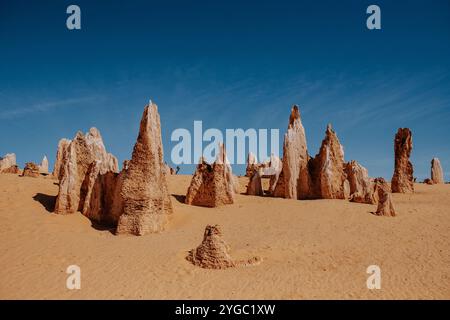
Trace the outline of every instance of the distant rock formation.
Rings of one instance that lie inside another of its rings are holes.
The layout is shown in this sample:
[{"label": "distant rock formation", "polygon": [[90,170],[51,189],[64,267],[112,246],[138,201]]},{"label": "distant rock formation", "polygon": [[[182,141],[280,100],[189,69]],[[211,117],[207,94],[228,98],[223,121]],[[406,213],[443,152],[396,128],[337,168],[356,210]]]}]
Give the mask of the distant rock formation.
[{"label": "distant rock formation", "polygon": [[413,164],[409,160],[413,146],[412,139],[412,134],[409,128],[399,128],[397,133],[395,137],[394,145],[395,157],[395,167],[393,176],[391,182],[391,188],[393,193],[410,193],[414,192]]},{"label": "distant rock formation", "polygon": [[279,157],[278,157],[273,154],[268,159],[261,163],[258,163],[256,157],[253,153],[249,152],[247,160],[246,176],[250,178],[247,187],[246,195],[258,195],[262,196],[264,193],[262,186],[262,182],[261,178],[270,178],[270,183],[268,193],[273,194],[275,188],[281,172],[282,170],[282,162]]},{"label": "distant rock formation", "polygon": [[349,184],[350,188],[350,201],[359,203],[374,204],[376,203],[376,199],[374,196],[375,186],[371,179],[369,178],[367,169],[362,166],[356,161],[352,160],[345,165],[345,170]]},{"label": "distant rock formation", "polygon": [[1,170],[0,173],[12,174],[16,174],[20,173],[20,170],[18,166],[17,165],[13,165],[8,168]]},{"label": "distant rock formation", "polygon": [[[191,205],[196,205],[209,207],[213,207],[219,205],[216,200],[216,182],[214,176],[214,164],[212,165],[206,162],[202,156],[198,165],[197,166],[188,188],[185,200],[185,203]],[[222,200],[220,204],[228,204],[233,203],[233,197],[229,196],[224,201]],[[219,182],[223,185],[223,178]]]},{"label": "distant rock formation", "polygon": [[282,170],[274,184],[272,195],[276,197],[281,197],[291,199],[302,199],[309,198],[310,192],[310,178],[308,170],[308,166],[309,156],[307,150],[307,145],[305,131],[301,121],[299,107],[295,104],[291,110],[287,132],[284,137],[282,165]]},{"label": "distant rock formation", "polygon": [[432,179],[428,178],[424,179],[423,182],[424,184],[433,185],[434,183]]},{"label": "distant rock formation", "polygon": [[389,189],[389,187],[386,181],[382,178],[377,178],[376,180],[375,178],[376,187],[378,195],[378,206],[375,215],[382,216],[389,216],[393,217],[396,216],[396,213],[393,205],[391,192],[390,194]]},{"label": "distant rock formation", "polygon": [[22,176],[27,177],[33,177],[35,178],[40,176],[39,166],[36,164],[31,162],[27,162],[29,163],[26,163],[24,169],[22,173]]},{"label": "distant rock formation", "polygon": [[432,180],[434,184],[444,184],[444,177],[442,168],[440,162],[438,158],[433,158],[431,162],[431,180]]},{"label": "distant rock formation", "polygon": [[210,269],[224,269],[232,267],[255,265],[260,263],[261,259],[258,257],[254,257],[250,259],[238,261],[231,258],[230,253],[229,254],[230,249],[229,245],[222,239],[222,233],[219,225],[211,226],[213,225],[207,225],[205,229],[203,240],[201,244],[197,248],[190,251],[189,252],[186,258],[189,261],[193,264],[200,267]]},{"label": "distant rock formation", "polygon": [[253,174],[255,169],[257,168],[258,164],[257,160],[256,155],[251,152],[248,153],[247,162],[246,173],[246,177],[251,177]]},{"label": "distant rock formation", "polygon": [[44,156],[44,158],[42,160],[40,166],[39,164],[39,169],[40,173],[47,174],[48,174],[49,170],[49,165],[48,160],[46,156]]},{"label": "distant rock formation", "polygon": [[69,146],[71,142],[71,140],[63,138],[59,141],[58,145],[56,158],[52,174],[55,179],[61,180],[64,166],[63,165],[63,159],[68,156],[66,155]]},{"label": "distant rock formation", "polygon": [[232,168],[229,159],[227,158],[225,145],[223,143],[219,143],[219,150],[215,162],[220,165],[224,165],[225,180],[226,180],[228,186],[231,186],[232,192],[233,194],[238,193],[240,188],[240,184],[238,178],[232,172]]},{"label": "distant rock formation", "polygon": [[85,136],[79,131],[73,140],[69,144],[66,151],[61,152],[64,154],[59,174],[61,176],[58,195],[56,200],[55,213],[60,214],[71,214],[82,210],[84,206],[84,199],[87,192],[84,182],[90,166],[94,161],[99,160],[99,172],[103,174],[109,171],[118,172],[118,160],[111,154],[106,152],[100,132],[95,128],[91,128]]},{"label": "distant rock formation", "polygon": [[312,192],[310,193],[310,197],[324,199],[345,199],[346,197],[345,187],[346,175],[344,171],[344,153],[343,148],[330,124],[326,128],[326,135],[322,143],[319,153],[310,161],[309,165],[311,180],[313,183]]},{"label": "distant rock formation", "polygon": [[13,153],[8,153],[10,154],[6,154],[4,157],[0,157],[0,172],[2,172],[16,165],[16,155]]},{"label": "distant rock formation", "polygon": [[249,179],[249,180],[246,193],[247,195],[262,196],[264,195],[263,187],[262,186],[261,173],[262,169],[253,169],[253,173]]},{"label": "distant rock formation", "polygon": [[282,170],[282,162],[279,157],[274,155],[275,154],[271,154],[270,158],[262,163],[261,166],[262,170],[262,176],[267,177],[269,177],[279,175]]},{"label": "distant rock formation", "polygon": [[263,167],[263,170],[262,177],[269,177],[270,179],[268,194],[273,195],[275,191],[276,186],[282,172],[283,163],[279,157],[272,154],[269,161],[268,165]]},{"label": "distant rock formation", "polygon": [[277,178],[272,178],[270,182],[269,192],[272,196],[293,199],[347,199],[350,197],[351,189],[350,183],[347,179],[347,175],[344,169],[344,151],[336,134],[329,123],[327,127],[326,134],[318,154],[313,158],[310,157],[307,150],[307,145],[305,131],[301,122],[300,114],[298,106],[294,105],[291,111],[287,133],[285,135],[284,140],[282,164],[282,170],[278,173]]},{"label": "distant rock formation", "polygon": [[133,151],[132,158],[129,162],[128,168],[124,176],[120,194],[123,202],[123,212],[120,216],[117,227],[116,234],[124,234],[143,235],[164,230],[173,211],[170,196],[166,179],[166,172],[163,159],[163,148],[162,144],[160,119],[156,104],[153,103],[145,107],[140,125],[140,131],[135,145]]},{"label": "distant rock formation", "polygon": [[207,163],[204,159],[201,159],[194,174],[187,192],[185,202],[186,204],[209,207],[216,207],[222,205],[234,203],[235,192],[237,192],[238,184],[236,177],[232,173],[231,167],[227,159],[224,144],[219,144],[219,152],[216,160],[212,165]]}]

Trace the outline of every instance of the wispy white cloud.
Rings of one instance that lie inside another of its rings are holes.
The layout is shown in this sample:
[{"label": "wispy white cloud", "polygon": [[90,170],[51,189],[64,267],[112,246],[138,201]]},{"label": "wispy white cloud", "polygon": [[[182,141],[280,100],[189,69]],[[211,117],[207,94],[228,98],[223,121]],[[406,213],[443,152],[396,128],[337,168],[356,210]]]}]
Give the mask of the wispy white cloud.
[{"label": "wispy white cloud", "polygon": [[323,72],[314,76],[298,74],[282,81],[272,78],[263,80],[243,77],[232,83],[214,81],[201,88],[192,87],[189,83],[195,83],[198,77],[202,78],[202,72],[185,72],[176,80],[170,103],[178,106],[170,116],[173,122],[184,122],[185,118],[180,119],[180,112],[190,109],[189,116],[201,120],[211,121],[217,126],[248,122],[255,126],[267,127],[268,123],[282,125],[286,122],[286,114],[293,103],[300,104],[302,116],[306,119],[322,119],[326,122],[335,120],[341,123],[340,131],[352,130],[354,126],[379,123],[397,123],[417,121],[424,117],[449,117],[450,97],[444,92],[442,83],[449,83],[448,74],[441,70],[430,70],[422,72],[406,72],[392,70],[375,74],[362,71],[358,74],[334,73]]},{"label": "wispy white cloud", "polygon": [[327,118],[340,121],[343,126],[340,130],[353,129],[355,125],[382,123],[394,123],[416,121],[424,117],[447,117],[449,114],[450,98],[443,88],[442,81],[448,82],[448,76],[445,72],[433,71],[421,73],[391,72],[387,74],[363,74],[359,76],[339,75],[327,75],[322,79],[305,87],[302,81],[294,82],[294,85],[285,92],[294,98],[298,96],[302,114],[312,118],[322,118],[325,114]]},{"label": "wispy white cloud", "polygon": [[101,97],[98,96],[87,96],[89,97],[73,98],[68,98],[31,104],[25,107],[11,107],[1,110],[0,111],[0,119],[4,120],[18,118],[29,115],[30,114],[46,112],[56,109],[70,107],[78,105],[82,103],[90,103],[96,101]]}]

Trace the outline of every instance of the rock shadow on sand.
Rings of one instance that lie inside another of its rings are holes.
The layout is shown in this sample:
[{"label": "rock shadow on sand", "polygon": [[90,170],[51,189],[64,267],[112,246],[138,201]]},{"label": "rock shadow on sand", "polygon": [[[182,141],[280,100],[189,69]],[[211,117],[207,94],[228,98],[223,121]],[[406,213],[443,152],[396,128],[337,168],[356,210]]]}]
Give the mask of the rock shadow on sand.
[{"label": "rock shadow on sand", "polygon": [[99,231],[107,231],[114,235],[116,234],[116,226],[109,224],[103,224],[93,221],[91,221],[91,227],[96,230]]},{"label": "rock shadow on sand", "polygon": [[179,202],[183,204],[185,204],[186,195],[182,195],[172,194],[173,197]]},{"label": "rock shadow on sand", "polygon": [[33,200],[34,200],[42,204],[45,209],[49,212],[53,212],[54,210],[57,196],[54,196],[41,193],[37,193],[34,197],[33,195]]}]

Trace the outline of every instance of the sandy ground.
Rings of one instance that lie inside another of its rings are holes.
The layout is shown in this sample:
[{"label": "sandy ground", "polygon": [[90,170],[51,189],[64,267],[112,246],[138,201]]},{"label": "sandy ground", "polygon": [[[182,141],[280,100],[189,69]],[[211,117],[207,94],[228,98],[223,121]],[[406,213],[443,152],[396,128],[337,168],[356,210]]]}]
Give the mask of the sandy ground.
[{"label": "sandy ground", "polygon": [[[115,236],[108,230],[96,230],[87,218],[79,214],[60,216],[50,213],[58,188],[51,178],[24,178],[4,173],[0,178],[0,299],[7,299],[243,299],[330,299],[450,299],[450,185],[429,185],[416,184],[416,193],[412,195],[393,194],[398,214],[396,218],[378,217],[371,214],[376,206],[351,203],[341,200],[300,201],[237,195],[237,204],[213,209],[184,205],[182,201],[190,180],[191,176],[170,176],[169,183],[175,214],[166,232],[141,237]],[[261,265],[223,270],[206,270],[194,266],[185,260],[186,252],[200,244],[206,224],[222,224],[225,239],[231,246],[234,258],[244,258],[257,255],[263,258]],[[66,289],[66,269],[71,263],[81,267],[81,290]],[[367,290],[367,267],[373,264],[380,266],[382,279],[380,290]],[[247,178],[240,178],[241,187],[244,192]]]}]

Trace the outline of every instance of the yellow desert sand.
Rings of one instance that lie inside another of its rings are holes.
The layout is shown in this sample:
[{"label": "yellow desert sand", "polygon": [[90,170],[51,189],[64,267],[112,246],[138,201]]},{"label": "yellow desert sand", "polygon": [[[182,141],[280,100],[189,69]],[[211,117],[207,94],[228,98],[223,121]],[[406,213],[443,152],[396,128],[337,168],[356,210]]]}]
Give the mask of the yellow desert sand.
[{"label": "yellow desert sand", "polygon": [[[52,213],[58,186],[49,176],[36,178],[20,177],[16,174],[1,174],[0,179],[0,299],[269,299],[450,299],[450,185],[436,185],[414,184],[415,194],[393,194],[397,217],[380,217],[373,214],[377,205],[353,203],[345,200],[294,200],[243,195],[249,178],[239,178],[240,191],[234,204],[213,208],[196,207],[184,204],[184,197],[192,177],[188,175],[168,175],[168,183],[174,209],[171,222],[163,232],[141,236],[113,235],[110,230],[97,227],[83,214],[59,215]],[[221,225],[224,239],[231,247],[233,258],[240,259],[257,256],[263,260],[258,265],[217,270],[204,269],[193,265],[186,260],[187,252],[201,243],[206,225]],[[66,289],[67,267],[74,264],[81,268],[81,290]],[[381,269],[381,290],[368,290],[366,283],[369,276],[366,271],[369,265],[378,265]],[[264,181],[266,190],[269,181]]]}]

